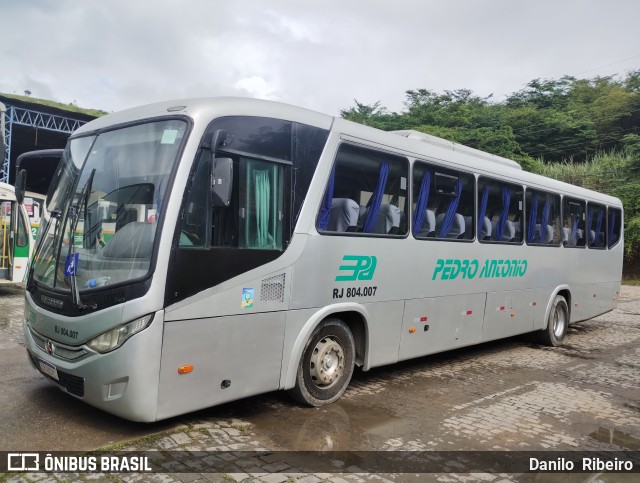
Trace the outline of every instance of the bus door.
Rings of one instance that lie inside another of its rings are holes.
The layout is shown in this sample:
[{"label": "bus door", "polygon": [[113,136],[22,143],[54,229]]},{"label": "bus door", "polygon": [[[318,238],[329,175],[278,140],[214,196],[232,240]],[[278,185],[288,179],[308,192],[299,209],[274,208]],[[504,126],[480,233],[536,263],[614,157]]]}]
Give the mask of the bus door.
[{"label": "bus door", "polygon": [[33,241],[27,228],[27,216],[25,210],[14,200],[0,200],[0,282],[10,282],[15,283],[22,282],[26,273]]}]

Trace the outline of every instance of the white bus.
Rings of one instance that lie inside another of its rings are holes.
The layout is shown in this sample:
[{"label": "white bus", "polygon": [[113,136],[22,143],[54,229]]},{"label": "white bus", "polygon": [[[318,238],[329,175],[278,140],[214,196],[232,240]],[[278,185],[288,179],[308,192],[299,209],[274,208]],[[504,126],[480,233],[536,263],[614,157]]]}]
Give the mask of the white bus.
[{"label": "white bus", "polygon": [[[619,293],[623,253],[622,205],[618,199],[522,171],[515,162],[415,132],[389,133],[292,106],[259,100],[220,98],[164,102],[108,115],[84,125],[70,137],[47,202],[52,217],[27,282],[24,334],[29,357],[35,368],[70,394],[104,410],[130,420],[153,421],[280,388],[308,405],[325,405],[341,397],[357,365],[364,369],[523,333],[536,332],[543,343],[556,347],[563,341],[569,324],[613,310]],[[114,233],[108,241],[101,236],[107,228]]]},{"label": "white bus", "polygon": [[0,284],[13,284],[25,282],[29,261],[33,253],[35,243],[29,232],[29,220],[25,208],[17,202],[14,186],[4,183],[0,183]]}]

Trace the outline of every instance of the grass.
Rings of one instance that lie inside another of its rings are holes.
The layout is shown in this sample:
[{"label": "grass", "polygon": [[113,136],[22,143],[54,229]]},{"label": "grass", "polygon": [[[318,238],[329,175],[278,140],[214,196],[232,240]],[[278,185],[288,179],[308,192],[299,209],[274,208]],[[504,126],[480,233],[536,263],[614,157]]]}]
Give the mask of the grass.
[{"label": "grass", "polygon": [[100,117],[108,114],[106,111],[95,109],[82,108],[72,103],[66,104],[61,103],[44,99],[34,98],[34,97],[0,93],[0,96],[8,99],[13,99],[34,104],[39,104],[45,106],[61,109],[66,111],[84,114],[96,117]]},{"label": "grass", "polygon": [[622,282],[623,285],[640,286],[640,278],[636,277],[628,277],[630,278],[623,277]]}]

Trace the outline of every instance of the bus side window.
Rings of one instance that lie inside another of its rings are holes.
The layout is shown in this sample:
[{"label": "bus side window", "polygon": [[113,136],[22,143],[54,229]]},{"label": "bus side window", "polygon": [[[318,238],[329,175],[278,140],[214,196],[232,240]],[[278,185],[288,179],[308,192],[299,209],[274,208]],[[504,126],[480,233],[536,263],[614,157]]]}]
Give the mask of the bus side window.
[{"label": "bus side window", "polygon": [[608,219],[607,224],[608,238],[607,236],[608,243],[608,247],[611,248],[615,246],[619,242],[621,238],[622,218],[622,211],[617,208],[608,207]]},{"label": "bus side window", "polygon": [[369,149],[343,144],[339,150],[327,184],[317,217],[316,226],[319,232],[340,233],[357,233],[404,236],[408,229],[408,205],[407,201],[408,189],[408,159]]},{"label": "bus side window", "polygon": [[187,197],[182,216],[182,224],[178,244],[181,247],[205,247],[206,243],[208,214],[208,208],[209,171],[211,156],[211,152],[207,150],[203,150],[199,158],[190,183],[187,187]]},{"label": "bus side window", "polygon": [[526,232],[525,237],[527,244],[532,245],[555,246],[559,246],[561,237],[560,214],[560,196],[553,194],[531,189],[527,189],[526,194]]},{"label": "bus side window", "polygon": [[474,210],[474,185],[475,177],[471,174],[442,168],[417,161],[414,165],[413,172],[413,204],[414,208],[413,223],[413,235],[417,238],[459,240],[473,240],[475,223]]},{"label": "bus side window", "polygon": [[563,205],[563,218],[562,239],[565,247],[585,247],[585,201],[568,198],[564,198]]},{"label": "bus side window", "polygon": [[587,203],[586,231],[587,245],[590,248],[602,249],[606,248],[606,210],[605,206],[593,203]]},{"label": "bus side window", "polygon": [[519,243],[523,241],[523,186],[480,177],[478,184],[478,228],[480,241],[488,242]]}]

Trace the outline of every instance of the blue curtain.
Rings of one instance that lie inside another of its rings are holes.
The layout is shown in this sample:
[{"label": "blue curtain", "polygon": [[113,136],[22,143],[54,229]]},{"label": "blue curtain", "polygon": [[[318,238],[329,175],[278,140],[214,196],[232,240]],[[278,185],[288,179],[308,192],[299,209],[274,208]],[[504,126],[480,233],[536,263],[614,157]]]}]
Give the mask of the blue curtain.
[{"label": "blue curtain", "polygon": [[459,178],[456,187],[456,194],[454,198],[450,200],[444,219],[439,231],[438,236],[440,238],[445,238],[450,230],[452,226],[453,222],[460,199],[462,190],[462,182]]},{"label": "blue curtain", "polygon": [[421,186],[420,188],[413,219],[413,231],[414,235],[418,234],[422,226],[424,220],[425,212],[429,197],[430,185],[430,172],[426,171],[422,180]]},{"label": "blue curtain", "polygon": [[577,243],[577,231],[579,219],[579,216],[575,215],[573,218],[569,242],[570,245],[576,245]]},{"label": "blue curtain", "polygon": [[503,205],[502,212],[501,210],[496,228],[496,238],[499,242],[502,238],[508,217],[510,204],[511,190],[509,187],[503,186],[501,189],[501,193]]},{"label": "blue curtain", "polygon": [[478,226],[477,235],[479,240],[482,234],[482,230],[484,223],[484,219],[486,215],[486,210],[488,201],[488,197],[489,193],[488,186],[485,185],[483,188],[482,199],[480,205],[479,215],[478,220]]},{"label": "blue curtain", "polygon": [[590,244],[589,239],[590,233],[592,225],[593,217],[593,212],[594,210],[592,206],[589,206],[587,212],[586,229],[587,243],[591,246],[592,242]]},{"label": "blue curtain", "polygon": [[327,230],[330,218],[330,210],[333,198],[334,187],[335,179],[335,166],[334,164],[330,177],[329,181],[320,209],[318,217],[317,225],[320,230]]},{"label": "blue curtain", "polygon": [[[536,231],[536,226],[538,203],[538,197],[535,192],[532,197],[531,208],[527,230],[527,243],[533,243],[535,239]],[[540,242],[542,239],[542,231],[540,231]]]},{"label": "blue curtain", "polygon": [[366,234],[372,232],[375,226],[384,193],[389,171],[389,162],[383,162],[381,166],[378,183],[372,197],[368,203],[369,207],[365,221],[363,230]]},{"label": "blue curtain", "polygon": [[543,209],[542,218],[540,228],[540,241],[542,242],[546,228],[548,224],[551,206],[550,200],[546,200]]},{"label": "blue curtain", "polygon": [[600,233],[602,228],[602,224],[604,212],[602,209],[598,211],[594,241],[594,246],[599,246],[600,238]]}]

